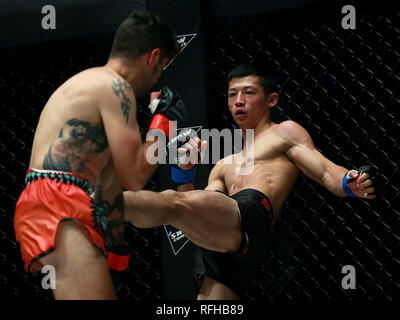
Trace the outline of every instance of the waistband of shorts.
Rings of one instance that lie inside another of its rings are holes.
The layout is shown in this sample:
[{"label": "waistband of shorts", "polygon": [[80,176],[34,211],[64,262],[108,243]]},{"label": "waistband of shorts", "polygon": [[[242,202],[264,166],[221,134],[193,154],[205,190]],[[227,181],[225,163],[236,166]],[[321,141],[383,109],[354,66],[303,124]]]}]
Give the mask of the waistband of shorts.
[{"label": "waistband of shorts", "polygon": [[[272,204],[268,197],[263,193],[258,190],[250,188],[246,188],[230,196],[231,198],[235,199],[235,197],[242,196],[248,196],[248,192],[252,192],[254,196],[255,196],[258,198],[263,202],[264,206],[272,212],[273,212],[273,209]],[[266,201],[267,203],[264,202]]]},{"label": "waistband of shorts", "polygon": [[93,192],[93,187],[89,181],[82,177],[73,173],[53,170],[45,170],[41,169],[29,168],[26,173],[25,180],[25,184],[26,186],[36,180],[41,179],[48,178],[52,180],[56,179],[58,183],[60,181],[66,184],[68,183],[76,186],[80,188],[90,196]]}]

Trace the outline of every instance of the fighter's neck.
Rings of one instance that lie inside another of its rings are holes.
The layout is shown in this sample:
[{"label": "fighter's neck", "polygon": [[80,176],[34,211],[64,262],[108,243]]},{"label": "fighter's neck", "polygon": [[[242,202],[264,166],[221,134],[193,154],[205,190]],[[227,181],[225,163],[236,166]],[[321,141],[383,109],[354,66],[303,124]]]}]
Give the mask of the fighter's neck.
[{"label": "fighter's neck", "polygon": [[255,140],[257,136],[263,132],[264,132],[276,124],[269,118],[271,117],[266,117],[264,118],[263,118],[258,122],[254,128],[245,128],[247,129],[241,128],[242,132],[242,136],[244,140],[244,144],[246,144],[246,140],[248,136],[246,133],[246,130],[253,130],[253,136],[254,140]]},{"label": "fighter's neck", "polygon": [[141,77],[141,73],[140,71],[134,63],[130,62],[128,62],[128,60],[121,58],[117,58],[113,59],[110,59],[104,67],[108,67],[112,69],[130,84],[133,90],[135,91],[135,84],[140,83],[136,80]]}]

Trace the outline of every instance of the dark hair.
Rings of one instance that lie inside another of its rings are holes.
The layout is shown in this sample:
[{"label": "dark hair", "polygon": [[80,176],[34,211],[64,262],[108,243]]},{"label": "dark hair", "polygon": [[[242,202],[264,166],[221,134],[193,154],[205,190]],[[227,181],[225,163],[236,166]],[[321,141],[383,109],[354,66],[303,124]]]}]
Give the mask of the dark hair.
[{"label": "dark hair", "polygon": [[260,84],[264,90],[264,94],[267,95],[278,91],[277,86],[277,78],[274,70],[269,66],[259,65],[252,63],[245,63],[237,66],[232,69],[229,73],[227,77],[227,84],[229,87],[229,82],[234,78],[241,78],[253,75],[258,77]]},{"label": "dark hair", "polygon": [[114,38],[110,55],[110,58],[119,57],[120,56],[132,59],[136,59],[145,53],[156,48],[161,48],[160,60],[165,58],[172,59],[178,54],[180,48],[177,42],[176,35],[171,26],[162,20],[156,15],[147,11],[133,11],[120,25],[116,33]]}]

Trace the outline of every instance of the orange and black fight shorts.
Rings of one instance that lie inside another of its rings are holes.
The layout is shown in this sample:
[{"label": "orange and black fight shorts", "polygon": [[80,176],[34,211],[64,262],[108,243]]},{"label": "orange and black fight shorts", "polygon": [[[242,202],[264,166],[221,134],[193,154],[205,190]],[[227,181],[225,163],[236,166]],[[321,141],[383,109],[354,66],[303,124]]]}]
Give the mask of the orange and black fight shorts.
[{"label": "orange and black fight shorts", "polygon": [[16,205],[14,224],[16,239],[20,246],[23,261],[27,272],[39,272],[43,264],[39,263],[40,258],[52,252],[55,248],[57,228],[62,221],[73,221],[83,225],[89,232],[93,243],[107,258],[107,253],[99,224],[103,223],[101,215],[95,213],[97,209],[90,196],[92,192],[92,186],[87,180],[71,173],[55,171],[28,169],[25,179],[26,187],[20,196]]}]

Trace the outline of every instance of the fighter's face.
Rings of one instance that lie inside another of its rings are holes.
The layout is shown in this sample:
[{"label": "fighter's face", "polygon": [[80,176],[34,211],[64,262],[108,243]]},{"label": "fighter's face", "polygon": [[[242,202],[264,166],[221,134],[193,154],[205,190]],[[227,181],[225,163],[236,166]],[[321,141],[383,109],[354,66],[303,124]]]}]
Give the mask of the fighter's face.
[{"label": "fighter's face", "polygon": [[165,59],[158,61],[158,63],[154,65],[153,70],[151,76],[153,82],[150,88],[158,81],[158,79],[162,73],[168,62],[168,60],[166,57]]},{"label": "fighter's face", "polygon": [[149,85],[148,90],[154,86],[157,83],[158,79],[162,73],[163,70],[167,64],[168,60],[169,59],[164,59],[161,61],[162,60],[159,61],[155,64],[154,65],[150,71],[149,76],[148,87]]},{"label": "fighter's face", "polygon": [[136,96],[141,97],[142,97],[155,85],[163,70],[167,64],[168,63],[168,59],[164,59],[161,61],[159,61],[149,68],[149,69],[145,74],[142,79],[142,82],[140,86],[138,86],[136,93],[135,91]]},{"label": "fighter's face", "polygon": [[228,105],[233,118],[238,125],[242,128],[255,128],[259,121],[267,114],[269,115],[269,108],[268,97],[265,96],[263,87],[260,84],[257,76],[248,76],[241,78],[234,78],[230,81],[228,91]]}]

